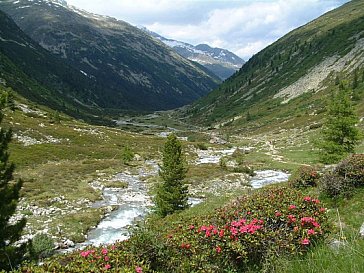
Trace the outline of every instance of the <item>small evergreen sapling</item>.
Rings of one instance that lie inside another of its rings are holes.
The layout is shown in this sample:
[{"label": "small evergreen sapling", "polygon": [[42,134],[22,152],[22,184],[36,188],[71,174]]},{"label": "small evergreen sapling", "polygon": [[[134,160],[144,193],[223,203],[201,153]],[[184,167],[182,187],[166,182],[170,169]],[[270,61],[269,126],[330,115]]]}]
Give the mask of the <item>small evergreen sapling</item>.
[{"label": "small evergreen sapling", "polygon": [[163,162],[160,168],[159,174],[163,181],[158,187],[156,197],[155,196],[156,213],[163,217],[176,211],[182,210],[188,207],[188,188],[184,181],[187,172],[186,163],[182,151],[182,147],[180,142],[174,134],[168,135],[168,137],[164,147],[163,156]]},{"label": "small evergreen sapling", "polygon": [[[25,225],[25,220],[24,218],[18,222],[13,224],[9,224],[9,219],[15,212],[20,191],[22,184],[22,180],[13,181],[13,173],[15,166],[9,162],[8,144],[10,143],[12,135],[11,129],[5,129],[1,127],[0,132],[0,270],[10,270],[22,260],[25,251],[26,245],[14,246],[13,243],[20,239],[21,233]],[[0,124],[3,118],[3,114],[1,111],[8,105],[9,97],[8,93],[3,91],[0,95]]]},{"label": "small evergreen sapling", "polygon": [[320,150],[320,158],[323,163],[336,163],[345,157],[349,154],[354,152],[355,147],[358,143],[360,139],[360,133],[356,125],[360,121],[355,113],[347,90],[340,90],[338,94],[332,99],[327,108],[327,119],[322,130],[322,141],[318,143],[318,147]]}]

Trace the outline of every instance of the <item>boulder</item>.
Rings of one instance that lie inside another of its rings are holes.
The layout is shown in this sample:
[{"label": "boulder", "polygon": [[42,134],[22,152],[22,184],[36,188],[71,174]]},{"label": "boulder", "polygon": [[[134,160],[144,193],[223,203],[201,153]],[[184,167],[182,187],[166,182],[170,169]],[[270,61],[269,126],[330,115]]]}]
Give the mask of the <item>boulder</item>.
[{"label": "boulder", "polygon": [[74,247],[75,245],[75,244],[72,240],[68,239],[66,240],[65,240],[63,244],[68,248],[69,247]]}]

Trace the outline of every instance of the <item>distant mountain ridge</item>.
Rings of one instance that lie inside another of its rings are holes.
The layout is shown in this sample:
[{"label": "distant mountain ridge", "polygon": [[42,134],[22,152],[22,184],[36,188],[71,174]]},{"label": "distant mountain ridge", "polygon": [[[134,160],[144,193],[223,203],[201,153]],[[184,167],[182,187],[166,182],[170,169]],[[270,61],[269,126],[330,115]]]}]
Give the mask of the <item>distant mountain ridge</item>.
[{"label": "distant mountain ridge", "polygon": [[245,61],[233,53],[225,49],[219,48],[213,48],[206,44],[200,44],[195,46],[188,43],[166,38],[144,27],[140,28],[172,48],[179,54],[184,57],[188,59],[196,62],[204,66],[216,75],[221,79],[224,80],[232,75],[241,68]]},{"label": "distant mountain ridge", "polygon": [[64,0],[2,0],[0,4],[0,9],[6,12],[26,34],[55,56],[62,59],[69,65],[83,74],[94,88],[90,89],[90,96],[79,101],[87,105],[113,112],[122,110],[141,111],[163,110],[178,107],[190,103],[211,91],[219,82],[216,76],[214,79],[206,69],[181,57],[168,47],[156,41],[142,31],[125,22],[110,17],[93,14],[68,5]]}]

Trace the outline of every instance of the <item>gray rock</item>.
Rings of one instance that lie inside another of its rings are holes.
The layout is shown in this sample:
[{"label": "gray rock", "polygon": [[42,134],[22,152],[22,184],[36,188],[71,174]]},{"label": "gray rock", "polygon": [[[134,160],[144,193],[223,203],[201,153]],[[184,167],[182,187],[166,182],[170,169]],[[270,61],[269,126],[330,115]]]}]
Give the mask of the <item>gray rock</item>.
[{"label": "gray rock", "polygon": [[68,239],[63,243],[66,247],[74,247],[75,245],[75,244],[72,240]]},{"label": "gray rock", "polygon": [[331,241],[329,245],[331,249],[336,250],[334,251],[338,251],[341,248],[345,246],[347,244],[346,241],[340,240],[334,239],[336,240]]},{"label": "gray rock", "polygon": [[361,227],[359,232],[360,236],[364,238],[364,222]]}]

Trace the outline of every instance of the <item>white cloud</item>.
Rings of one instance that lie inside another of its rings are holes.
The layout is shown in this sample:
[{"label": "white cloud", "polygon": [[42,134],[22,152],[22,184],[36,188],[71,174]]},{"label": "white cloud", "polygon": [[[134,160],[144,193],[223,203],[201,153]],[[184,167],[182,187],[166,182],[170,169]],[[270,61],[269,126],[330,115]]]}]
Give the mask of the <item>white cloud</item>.
[{"label": "white cloud", "polygon": [[246,59],[291,30],[348,1],[346,0],[261,0],[257,1],[251,0],[231,1],[225,0],[176,0],[172,1],[164,0],[68,0],[69,3],[93,12],[109,15],[136,25],[143,25],[167,38],[171,38],[194,44],[206,43],[212,46],[226,48]]}]

